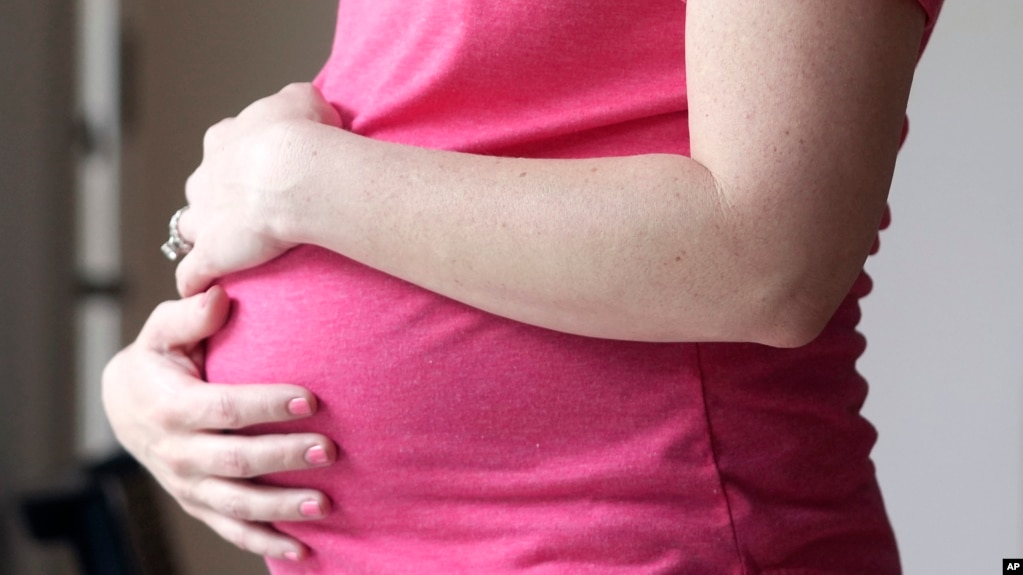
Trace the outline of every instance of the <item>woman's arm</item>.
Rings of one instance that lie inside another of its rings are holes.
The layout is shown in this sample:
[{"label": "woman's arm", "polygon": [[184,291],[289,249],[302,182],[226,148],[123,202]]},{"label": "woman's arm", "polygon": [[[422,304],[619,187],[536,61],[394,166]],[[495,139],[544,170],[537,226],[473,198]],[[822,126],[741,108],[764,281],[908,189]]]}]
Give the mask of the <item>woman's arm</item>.
[{"label": "woman's arm", "polygon": [[281,471],[299,470],[328,465],[336,458],[336,448],[330,440],[319,434],[268,435],[252,438],[221,433],[258,424],[294,420],[309,416],[318,408],[315,399],[305,388],[289,385],[218,385],[202,382],[198,366],[202,365],[202,340],[218,330],[227,318],[229,302],[224,291],[215,286],[207,293],[157,306],[136,340],[111,360],[103,374],[103,401],[112,427],[123,446],[139,460],[188,513],[204,522],[225,539],[246,550],[277,558],[300,559],[306,552],[304,545],[261,522],[315,520],[329,511],[329,500],[320,492],[307,489],[285,489],[254,485],[243,479]]},{"label": "woman's arm", "polygon": [[442,294],[496,314],[558,330],[599,337],[677,341],[739,340],[789,347],[812,341],[846,294],[870,249],[886,202],[925,18],[913,0],[825,3],[809,1],[691,0],[688,5],[686,39],[692,158],[664,155],[576,160],[498,158],[422,149],[374,141],[305,119],[277,124],[246,156],[235,154],[233,170],[260,174],[262,181],[232,199],[215,177],[217,158],[208,155],[188,194],[194,208],[181,223],[184,236],[196,239],[196,249],[179,267],[179,288],[186,294],[202,289],[210,280],[239,266],[218,261],[203,245],[212,218],[202,213],[211,196],[221,195],[223,206],[254,205],[248,227],[281,249],[300,242],[320,245]]}]

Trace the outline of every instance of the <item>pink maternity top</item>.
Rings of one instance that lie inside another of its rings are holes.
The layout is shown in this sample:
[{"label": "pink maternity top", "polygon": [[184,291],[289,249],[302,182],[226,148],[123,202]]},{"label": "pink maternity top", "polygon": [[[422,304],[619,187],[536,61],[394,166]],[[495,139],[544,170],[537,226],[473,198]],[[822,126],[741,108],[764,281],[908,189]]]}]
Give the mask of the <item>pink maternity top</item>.
[{"label": "pink maternity top", "polygon": [[[332,498],[333,512],[326,520],[277,525],[309,545],[313,554],[303,562],[270,561],[274,575],[476,575],[801,574],[890,575],[900,572],[897,552],[869,458],[876,432],[859,414],[868,387],[853,366],[865,343],[856,330],[859,300],[871,287],[862,275],[819,339],[800,349],[777,349],[753,344],[637,343],[574,336],[530,326],[479,311],[316,247],[299,247],[271,263],[222,280],[236,306],[227,327],[208,342],[207,377],[219,382],[291,382],[309,387],[321,400],[322,410],[310,420],[255,431],[320,431],[334,439],[344,453],[330,468],[272,476],[269,483],[320,488]],[[596,0],[343,0],[334,48],[316,83],[341,113],[347,129],[373,138],[419,146],[494,155],[563,158],[689,152],[684,42],[686,7],[681,0],[633,0],[611,4]],[[932,23],[941,0],[919,0]]]}]

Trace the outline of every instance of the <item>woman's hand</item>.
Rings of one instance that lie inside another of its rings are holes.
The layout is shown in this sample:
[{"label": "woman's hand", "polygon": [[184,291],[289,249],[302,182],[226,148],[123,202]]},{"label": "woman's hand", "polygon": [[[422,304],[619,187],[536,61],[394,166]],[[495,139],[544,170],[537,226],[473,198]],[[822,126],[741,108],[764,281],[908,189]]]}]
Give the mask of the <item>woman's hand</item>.
[{"label": "woman's hand", "polygon": [[264,523],[271,521],[296,521],[320,518],[329,511],[329,502],[322,493],[311,490],[275,488],[253,484],[244,479],[266,474],[329,465],[336,457],[336,448],[328,438],[315,434],[270,435],[247,437],[221,433],[262,423],[288,421],[308,416],[316,410],[315,398],[304,388],[288,385],[219,385],[202,382],[201,369],[204,360],[201,341],[221,328],[228,315],[229,301],[223,289],[214,286],[208,292],[182,300],[165,302],[155,309],[135,341],[112,359],[103,373],[103,400],[112,428],[125,448],[141,462],[188,513],[202,521],[227,540],[245,550],[275,558],[298,560],[307,552],[301,544]]},{"label": "woman's hand", "polygon": [[208,129],[204,139],[203,161],[185,184],[189,208],[179,220],[179,230],[183,238],[193,243],[195,248],[179,264],[176,275],[178,291],[186,297],[203,291],[218,277],[267,262],[295,245],[274,233],[274,222],[280,207],[274,205],[274,198],[299,185],[304,174],[300,162],[289,161],[302,151],[295,150],[287,137],[296,125],[309,122],[339,127],[341,123],[338,113],[311,84],[292,84],[273,95],[251,104],[236,117],[225,119]]}]

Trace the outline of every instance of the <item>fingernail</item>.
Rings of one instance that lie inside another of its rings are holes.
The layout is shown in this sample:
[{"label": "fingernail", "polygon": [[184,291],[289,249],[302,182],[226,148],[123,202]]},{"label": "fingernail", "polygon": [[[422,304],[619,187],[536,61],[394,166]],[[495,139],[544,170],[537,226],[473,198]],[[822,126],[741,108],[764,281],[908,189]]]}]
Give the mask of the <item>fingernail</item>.
[{"label": "fingernail", "polygon": [[324,514],[320,504],[316,501],[311,500],[303,502],[300,506],[300,513],[306,517],[320,517]]},{"label": "fingernail", "polygon": [[309,416],[312,412],[311,406],[307,400],[303,398],[297,398],[292,400],[288,404],[288,410],[292,415],[299,416]]},{"label": "fingernail", "polygon": [[293,562],[298,562],[300,559],[298,553],[292,551],[288,551],[283,554],[284,558]]},{"label": "fingernail", "polygon": [[323,465],[329,462],[325,449],[321,446],[312,446],[305,454],[305,458],[307,462],[313,465]]}]

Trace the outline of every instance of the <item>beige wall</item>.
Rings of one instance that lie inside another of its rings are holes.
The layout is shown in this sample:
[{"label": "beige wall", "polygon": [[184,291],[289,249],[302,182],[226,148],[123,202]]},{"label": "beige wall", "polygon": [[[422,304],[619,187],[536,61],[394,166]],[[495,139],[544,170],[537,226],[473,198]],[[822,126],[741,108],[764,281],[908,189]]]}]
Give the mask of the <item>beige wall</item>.
[{"label": "beige wall", "polygon": [[[130,66],[126,84],[127,119],[125,137],[123,241],[128,290],[125,313],[125,332],[132,338],[151,309],[159,300],[173,297],[173,266],[161,257],[159,247],[166,237],[166,224],[170,214],[184,203],[183,182],[201,159],[201,139],[206,128],[225,116],[234,115],[250,102],[276,91],[288,82],[310,80],[328,55],[337,3],[330,0],[278,0],[255,2],[248,0],[122,0]],[[205,527],[168,505],[175,540],[182,554],[183,575],[235,575],[265,572],[260,560],[226,545]]]}]

